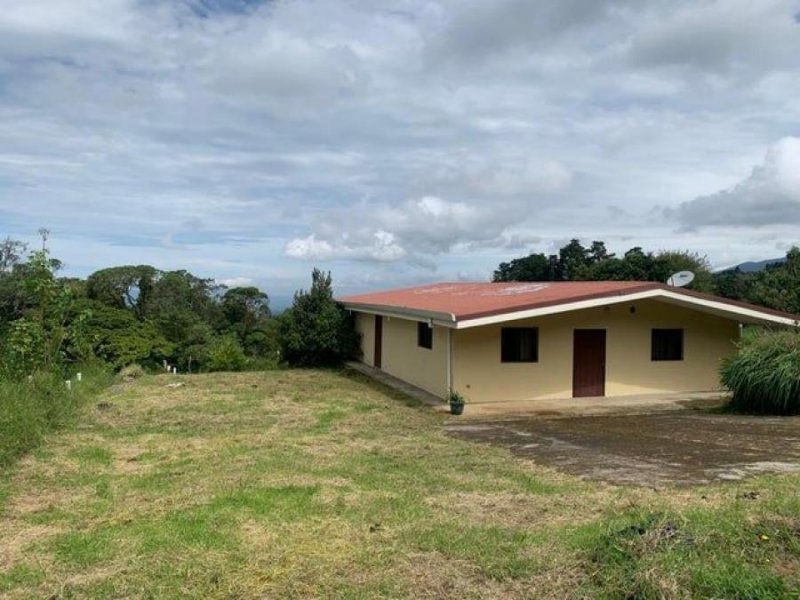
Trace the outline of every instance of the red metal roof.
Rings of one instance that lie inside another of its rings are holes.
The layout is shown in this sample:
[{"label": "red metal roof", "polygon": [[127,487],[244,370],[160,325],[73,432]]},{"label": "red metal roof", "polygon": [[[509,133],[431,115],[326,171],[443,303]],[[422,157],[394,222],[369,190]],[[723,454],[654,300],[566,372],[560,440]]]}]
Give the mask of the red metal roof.
[{"label": "red metal roof", "polygon": [[481,317],[592,299],[616,296],[666,287],[659,283],[634,281],[585,281],[581,282],[533,282],[477,283],[450,282],[343,297],[338,300],[351,307],[360,305],[407,311],[424,311],[453,314],[457,321],[472,319]]}]

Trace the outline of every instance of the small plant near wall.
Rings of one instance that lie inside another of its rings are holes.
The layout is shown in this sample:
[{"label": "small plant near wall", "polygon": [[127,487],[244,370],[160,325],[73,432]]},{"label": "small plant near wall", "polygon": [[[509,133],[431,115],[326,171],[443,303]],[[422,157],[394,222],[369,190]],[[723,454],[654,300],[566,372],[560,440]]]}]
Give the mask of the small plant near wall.
[{"label": "small plant near wall", "polygon": [[456,415],[460,415],[463,413],[465,404],[465,397],[458,392],[454,390],[450,390],[448,397],[449,401],[450,409],[451,414]]}]

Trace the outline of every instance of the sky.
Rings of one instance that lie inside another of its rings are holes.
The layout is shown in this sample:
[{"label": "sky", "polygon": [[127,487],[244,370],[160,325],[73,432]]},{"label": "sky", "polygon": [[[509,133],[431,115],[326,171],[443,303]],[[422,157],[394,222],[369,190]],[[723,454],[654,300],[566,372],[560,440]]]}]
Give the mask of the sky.
[{"label": "sky", "polygon": [[780,256],[800,238],[800,0],[93,0],[3,0],[0,15],[0,235],[37,243],[37,229],[49,228],[51,253],[65,262],[67,274],[81,276],[115,264],[150,264],[163,269],[184,269],[232,285],[258,284],[281,305],[309,282],[312,267],[331,270],[338,294],[442,280],[486,280],[499,262],[534,252],[552,253],[570,239],[603,240],[616,253],[637,245],[649,249],[689,249],[706,256],[714,267]]}]

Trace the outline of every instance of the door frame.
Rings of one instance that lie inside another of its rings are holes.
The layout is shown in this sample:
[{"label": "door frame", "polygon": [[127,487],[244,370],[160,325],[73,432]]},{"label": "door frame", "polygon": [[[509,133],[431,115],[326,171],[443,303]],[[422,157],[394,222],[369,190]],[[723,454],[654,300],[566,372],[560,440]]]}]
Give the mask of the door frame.
[{"label": "door frame", "polygon": [[[605,397],[606,379],[607,349],[607,330],[604,328],[575,328],[573,331],[573,363],[572,386],[572,398],[585,397]],[[597,383],[600,393],[598,394],[590,394],[578,393],[577,382],[578,367],[579,363],[578,358],[578,340],[579,332],[591,332],[594,334],[602,334],[597,337],[602,337],[602,350],[599,356],[601,364],[602,374],[602,380]]]}]

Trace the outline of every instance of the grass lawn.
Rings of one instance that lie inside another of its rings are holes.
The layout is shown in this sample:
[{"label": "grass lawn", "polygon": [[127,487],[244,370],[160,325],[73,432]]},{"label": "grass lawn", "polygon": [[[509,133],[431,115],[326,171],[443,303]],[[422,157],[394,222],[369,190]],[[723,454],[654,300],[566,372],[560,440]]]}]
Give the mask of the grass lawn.
[{"label": "grass lawn", "polygon": [[[507,451],[446,437],[441,426],[449,419],[352,375],[311,370],[181,377],[153,376],[114,388],[87,408],[77,427],[51,435],[44,445],[0,477],[0,597],[7,598],[445,598],[798,598],[800,594],[800,476],[767,476],[738,483],[686,489],[639,489],[585,482],[516,458]],[[176,379],[186,384],[178,389],[165,386]]]}]

